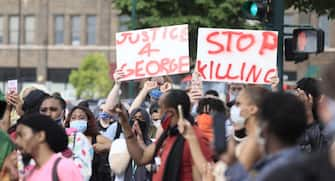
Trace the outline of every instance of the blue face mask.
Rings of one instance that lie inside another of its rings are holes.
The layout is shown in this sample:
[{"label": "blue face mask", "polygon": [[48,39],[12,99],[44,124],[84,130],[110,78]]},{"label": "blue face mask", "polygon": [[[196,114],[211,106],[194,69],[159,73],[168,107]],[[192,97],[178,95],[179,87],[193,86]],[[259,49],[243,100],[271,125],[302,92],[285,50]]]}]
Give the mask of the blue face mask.
[{"label": "blue face mask", "polygon": [[62,118],[61,117],[55,120],[57,124],[62,126]]},{"label": "blue face mask", "polygon": [[107,120],[118,121],[119,120],[119,116],[117,115],[111,115],[105,112],[100,112],[98,116],[99,119],[102,120]]},{"label": "blue face mask", "polygon": [[100,112],[98,116],[98,118],[103,120],[107,120],[111,119],[111,115],[105,112]]},{"label": "blue face mask", "polygon": [[156,99],[154,100],[158,100],[162,94],[163,94],[159,88],[158,88],[151,90],[149,94],[151,98]]},{"label": "blue face mask", "polygon": [[79,132],[84,133],[87,129],[87,120],[81,119],[83,120],[76,120],[70,121],[70,128],[74,128]]}]

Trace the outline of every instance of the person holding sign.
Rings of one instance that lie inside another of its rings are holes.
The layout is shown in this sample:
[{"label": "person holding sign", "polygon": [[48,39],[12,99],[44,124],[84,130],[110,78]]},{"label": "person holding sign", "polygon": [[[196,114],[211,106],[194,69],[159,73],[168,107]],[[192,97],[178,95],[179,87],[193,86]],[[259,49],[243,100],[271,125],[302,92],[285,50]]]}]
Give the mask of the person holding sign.
[{"label": "person holding sign", "polygon": [[[162,124],[164,129],[163,133],[156,143],[150,144],[145,148],[141,148],[128,122],[128,117],[125,109],[119,108],[118,110],[120,118],[120,122],[123,128],[129,153],[138,165],[144,165],[155,161],[153,173],[153,181],[157,181],[161,180],[165,181],[170,180],[179,180],[183,181],[190,180],[199,180],[199,172],[195,165],[191,155],[191,151],[189,145],[183,136],[179,133],[177,124],[180,118],[178,112],[178,105],[181,105],[183,110],[183,116],[192,126],[194,123],[193,119],[190,114],[190,100],[185,91],[172,89],[162,95],[159,100],[160,110],[161,108]],[[212,156],[209,144],[207,140],[200,132],[198,128],[193,127],[200,146],[201,150],[207,161],[210,161]]]}]

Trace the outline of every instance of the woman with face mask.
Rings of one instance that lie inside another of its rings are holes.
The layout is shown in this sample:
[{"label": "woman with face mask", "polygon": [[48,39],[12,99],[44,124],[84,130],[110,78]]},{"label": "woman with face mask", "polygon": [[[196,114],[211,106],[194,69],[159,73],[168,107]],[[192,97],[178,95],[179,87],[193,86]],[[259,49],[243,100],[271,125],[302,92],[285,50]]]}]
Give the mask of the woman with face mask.
[{"label": "woman with face mask", "polygon": [[79,132],[84,134],[92,145],[94,149],[94,155],[93,160],[91,181],[100,180],[110,180],[111,176],[110,169],[108,163],[108,151],[111,146],[111,141],[107,138],[99,133],[96,125],[96,121],[94,116],[92,112],[88,108],[80,106],[75,106],[69,113],[65,121],[65,127],[74,129]]},{"label": "woman with face mask", "polygon": [[[136,108],[138,109],[135,109],[131,112],[129,121],[132,128],[133,132],[136,137],[137,140],[141,147],[145,148],[148,145],[152,143],[152,142],[149,135],[149,129],[151,125],[151,122],[150,117],[148,113],[145,109],[141,108]],[[125,171],[124,172],[124,176],[122,180],[129,181],[127,180],[142,181],[148,180],[151,178],[150,173],[146,166],[141,166],[136,164],[134,160],[130,159],[129,163]]]},{"label": "woman with face mask", "polygon": [[[233,123],[237,126],[241,127],[245,127],[244,134],[246,135],[246,139],[236,148],[237,157],[245,168],[249,170],[252,166],[261,156],[262,150],[260,149],[261,139],[259,133],[259,129],[258,125],[259,119],[260,105],[265,94],[269,92],[267,89],[260,87],[247,87],[241,91],[237,97],[236,101],[230,111],[230,116]],[[239,131],[235,131],[235,138],[237,135]]]}]

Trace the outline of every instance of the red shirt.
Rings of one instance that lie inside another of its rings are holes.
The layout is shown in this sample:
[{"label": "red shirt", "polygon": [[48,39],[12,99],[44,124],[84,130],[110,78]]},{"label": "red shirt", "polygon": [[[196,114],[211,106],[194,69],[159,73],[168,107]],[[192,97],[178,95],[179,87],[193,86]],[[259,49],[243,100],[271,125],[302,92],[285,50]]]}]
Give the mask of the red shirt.
[{"label": "red shirt", "polygon": [[[159,151],[157,156],[160,156],[161,162],[160,166],[157,171],[153,176],[153,181],[161,181],[163,178],[165,167],[166,162],[171,149],[174,144],[176,140],[177,136],[169,136],[164,142],[161,148],[161,151]],[[183,157],[182,155],[183,160],[181,163],[180,181],[191,181],[193,180],[192,175],[192,169],[193,161],[189,145],[187,141],[185,141],[183,152]],[[200,128],[193,126],[200,145],[202,152],[205,157],[207,161],[211,161],[212,155],[212,154],[209,143],[205,136],[203,136],[203,135],[199,129]]]}]

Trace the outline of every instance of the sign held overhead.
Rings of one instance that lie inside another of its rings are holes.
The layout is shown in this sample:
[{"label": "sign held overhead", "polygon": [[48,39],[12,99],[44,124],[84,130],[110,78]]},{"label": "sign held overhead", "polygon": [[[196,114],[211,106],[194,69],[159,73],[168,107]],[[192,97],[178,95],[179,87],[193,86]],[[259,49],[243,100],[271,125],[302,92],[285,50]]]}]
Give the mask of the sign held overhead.
[{"label": "sign held overhead", "polygon": [[242,83],[263,84],[270,84],[270,78],[276,75],[277,69],[277,57],[278,33],[273,31],[242,30],[226,29],[204,28],[200,28],[198,34],[198,39],[197,62],[196,68],[204,81],[216,81]]},{"label": "sign held overhead", "polygon": [[175,26],[171,26],[131,31],[116,33],[116,40],[117,68],[125,73],[125,76],[120,80],[132,80],[165,75],[180,74],[189,72],[190,63],[189,56],[188,26],[189,25],[177,25]]}]

